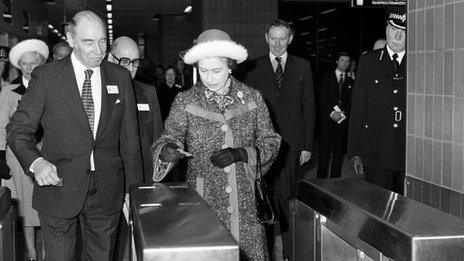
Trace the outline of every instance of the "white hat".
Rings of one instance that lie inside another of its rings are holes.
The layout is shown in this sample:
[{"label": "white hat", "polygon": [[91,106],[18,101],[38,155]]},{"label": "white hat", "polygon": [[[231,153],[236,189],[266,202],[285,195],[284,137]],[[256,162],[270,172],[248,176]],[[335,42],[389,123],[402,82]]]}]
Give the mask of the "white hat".
[{"label": "white hat", "polygon": [[222,57],[226,57],[234,60],[238,63],[245,61],[248,55],[248,53],[245,47],[231,40],[230,36],[223,31],[216,29],[209,29],[200,34],[195,45],[187,51],[183,57],[184,62],[187,64],[193,64],[204,58],[218,56]]},{"label": "white hat", "polygon": [[49,49],[46,43],[41,40],[35,39],[27,39],[29,40],[24,40],[15,45],[10,51],[9,56],[10,63],[14,66],[14,67],[19,68],[18,64],[20,57],[24,54],[28,52],[37,52],[41,54],[46,59],[48,59],[49,53]]}]

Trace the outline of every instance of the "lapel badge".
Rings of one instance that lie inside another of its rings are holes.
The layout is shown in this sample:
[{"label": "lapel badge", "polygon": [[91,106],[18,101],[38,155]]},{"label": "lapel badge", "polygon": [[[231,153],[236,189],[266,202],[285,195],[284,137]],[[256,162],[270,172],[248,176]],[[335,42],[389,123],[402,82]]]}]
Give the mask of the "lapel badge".
[{"label": "lapel badge", "polygon": [[108,94],[117,94],[119,93],[118,88],[118,86],[116,85],[107,85],[106,88],[107,86],[107,90]]}]

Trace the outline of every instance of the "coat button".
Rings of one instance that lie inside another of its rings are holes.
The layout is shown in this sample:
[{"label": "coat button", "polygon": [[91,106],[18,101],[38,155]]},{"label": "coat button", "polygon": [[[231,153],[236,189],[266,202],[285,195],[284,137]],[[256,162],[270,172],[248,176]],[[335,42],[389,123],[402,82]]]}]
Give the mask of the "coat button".
[{"label": "coat button", "polygon": [[395,110],[393,111],[397,111],[398,109],[399,108],[395,106],[393,109]]},{"label": "coat button", "polygon": [[221,126],[221,130],[225,132],[229,130],[229,127],[225,124]]},{"label": "coat button", "polygon": [[399,90],[395,89],[393,91],[394,94],[398,93],[398,91]]},{"label": "coat button", "polygon": [[232,192],[232,188],[229,186],[228,185],[225,189],[226,193],[230,194]]},{"label": "coat button", "polygon": [[394,123],[396,124],[393,124],[393,127],[396,128],[398,127],[398,124]]},{"label": "coat button", "polygon": [[228,173],[230,172],[230,167],[228,166],[229,167],[225,167],[224,170],[227,174]]},{"label": "coat button", "polygon": [[234,212],[234,207],[233,206],[229,206],[227,209],[227,212],[231,214]]},{"label": "coat button", "polygon": [[223,144],[221,148],[224,149],[228,148],[229,146],[227,144]]}]

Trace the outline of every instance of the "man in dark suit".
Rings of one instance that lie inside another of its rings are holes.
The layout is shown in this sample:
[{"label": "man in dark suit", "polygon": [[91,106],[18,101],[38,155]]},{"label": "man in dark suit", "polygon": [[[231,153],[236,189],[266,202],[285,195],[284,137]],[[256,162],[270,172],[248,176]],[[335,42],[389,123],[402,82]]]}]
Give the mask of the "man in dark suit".
[{"label": "man in dark suit", "polygon": [[143,83],[134,79],[138,69],[141,64],[139,49],[136,43],[131,38],[124,36],[118,38],[112,43],[108,57],[108,61],[122,66],[129,70],[133,80],[132,80],[137,106],[137,112],[139,132],[140,141],[142,152],[142,156],[144,172],[144,182],[153,182],[153,165],[151,157],[150,149],[152,145],[161,135],[163,128],[160,109],[156,90],[154,86]]},{"label": "man in dark suit", "polygon": [[405,164],[406,110],[406,53],[405,49],[406,31],[406,16],[403,10],[402,12],[392,12],[389,16],[386,27],[387,44],[384,48],[368,52],[361,56],[356,80],[352,96],[352,105],[348,141],[348,154],[350,158],[353,171],[361,177],[365,177],[367,181],[398,193],[403,193]]},{"label": "man in dark suit", "polygon": [[[310,63],[304,59],[287,54],[287,48],[293,38],[293,33],[290,27],[285,21],[277,20],[269,25],[266,29],[265,38],[271,52],[255,60],[255,67],[248,75],[246,81],[250,86],[259,90],[262,94],[269,109],[272,121],[276,130],[282,137],[282,142],[278,157],[266,177],[273,179],[274,194],[280,213],[280,228],[284,249],[284,255],[289,255],[290,240],[288,230],[289,206],[290,200],[294,198],[296,193],[296,183],[301,178],[297,176],[297,168],[310,160],[312,147],[315,121],[315,109],[313,83]],[[276,241],[280,240],[278,235]]]},{"label": "man in dark suit", "polygon": [[[344,52],[339,52],[336,58],[336,62],[337,66],[335,70],[323,76],[319,85],[319,94],[320,110],[319,114],[320,120],[319,148],[318,167],[317,178],[334,178],[341,177],[341,170],[343,161],[343,157],[346,151],[346,147],[348,127],[348,121],[351,104],[351,91],[354,83],[352,79],[346,75],[350,62],[350,57],[348,53]],[[330,171],[329,166],[330,161]]]},{"label": "man in dark suit", "polygon": [[[7,127],[7,140],[25,171],[32,172],[35,179],[33,206],[38,212],[43,233],[47,260],[74,260],[75,255],[77,226],[80,226],[83,242],[83,257],[87,260],[113,260],[115,241],[120,212],[124,199],[124,193],[132,183],[141,182],[142,168],[137,126],[136,108],[130,74],[122,67],[104,61],[107,45],[105,23],[92,11],[83,11],[76,14],[72,20],[67,37],[69,43],[73,50],[72,54],[64,59],[37,67],[33,72],[29,87],[20,104]],[[34,134],[40,124],[43,129],[43,144],[40,152],[35,146]]]}]

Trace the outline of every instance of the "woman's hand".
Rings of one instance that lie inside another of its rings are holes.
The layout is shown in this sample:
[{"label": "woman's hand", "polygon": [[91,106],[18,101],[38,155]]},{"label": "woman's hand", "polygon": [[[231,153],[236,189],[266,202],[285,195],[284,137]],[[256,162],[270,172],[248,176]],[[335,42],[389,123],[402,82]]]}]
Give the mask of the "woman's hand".
[{"label": "woman's hand", "polygon": [[160,159],[164,161],[171,162],[176,162],[185,157],[185,155],[178,151],[178,147],[176,144],[172,143],[166,143],[161,150],[160,155]]},{"label": "woman's hand", "polygon": [[217,151],[210,156],[210,160],[213,165],[219,168],[224,168],[236,162],[248,162],[248,156],[247,151],[243,148],[228,148]]}]

